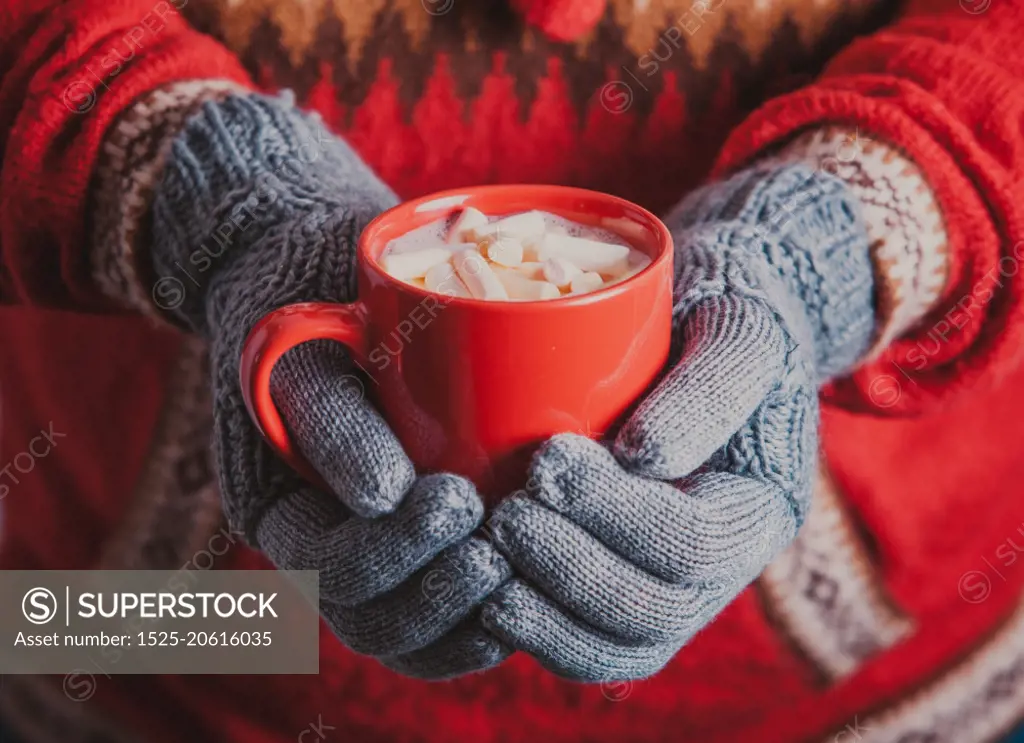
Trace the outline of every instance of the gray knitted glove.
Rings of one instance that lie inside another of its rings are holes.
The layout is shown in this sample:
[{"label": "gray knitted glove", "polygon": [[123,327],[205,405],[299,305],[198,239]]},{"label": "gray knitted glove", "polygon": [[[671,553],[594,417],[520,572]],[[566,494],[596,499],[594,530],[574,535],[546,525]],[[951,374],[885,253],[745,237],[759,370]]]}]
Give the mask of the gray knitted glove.
[{"label": "gray knitted glove", "polygon": [[[319,569],[322,614],[343,643],[412,675],[445,678],[499,663],[510,652],[479,627],[478,603],[510,575],[510,567],[486,540],[470,536],[483,519],[483,505],[471,483],[449,474],[417,478],[412,465],[386,423],[363,397],[363,386],[342,347],[329,342],[306,343],[283,358],[272,375],[272,394],[298,447],[334,492],[316,492],[275,456],[250,422],[239,387],[239,361],[244,338],[257,320],[272,309],[300,301],[348,301],[354,297],[354,256],[357,237],[371,218],[396,202],[394,196],[342,141],[326,133],[319,121],[296,111],[289,96],[275,99],[253,94],[207,103],[175,140],[154,204],[154,267],[159,277],[189,275],[191,289],[181,297],[157,297],[184,325],[210,338],[215,417],[215,448],[225,512],[231,524],[282,569]],[[459,578],[439,595],[424,580],[439,569]]]},{"label": "gray knitted glove", "polygon": [[651,676],[744,589],[795,535],[807,513],[817,452],[818,384],[851,368],[868,347],[873,333],[872,275],[867,238],[853,198],[838,179],[797,166],[749,171],[695,193],[667,220],[675,239],[674,345],[667,374],[622,427],[612,447],[573,435],[556,436],[536,454],[527,491],[502,503],[489,523],[494,541],[520,574],[485,603],[484,624],[515,648],[531,653],[555,673],[586,682]]}]

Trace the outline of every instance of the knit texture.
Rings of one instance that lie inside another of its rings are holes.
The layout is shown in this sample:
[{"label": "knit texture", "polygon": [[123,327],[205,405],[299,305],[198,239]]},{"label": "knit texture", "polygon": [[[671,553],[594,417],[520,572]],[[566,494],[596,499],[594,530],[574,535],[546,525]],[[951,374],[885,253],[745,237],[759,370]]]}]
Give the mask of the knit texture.
[{"label": "knit texture", "polygon": [[510,645],[533,654],[545,667],[568,678],[605,682],[647,677],[659,670],[753,580],[780,550],[792,541],[808,512],[817,459],[818,383],[852,367],[869,346],[874,330],[872,275],[867,236],[854,199],[838,179],[800,165],[751,169],[693,194],[667,219],[676,244],[675,339],[671,368],[651,395],[642,401],[617,436],[613,450],[577,435],[557,435],[534,457],[528,491],[501,503],[488,525],[498,546],[522,577],[502,588],[486,605],[483,621]]},{"label": "knit texture", "polygon": [[522,14],[527,22],[535,25],[554,40],[561,41],[573,41],[592,30],[605,12],[606,0],[512,0],[513,7]]},{"label": "knit texture", "polygon": [[152,277],[139,274],[149,264],[147,256],[152,240],[151,210],[155,188],[172,143],[188,118],[207,100],[221,99],[232,92],[245,92],[243,87],[226,80],[192,80],[156,89],[138,101],[120,117],[108,133],[96,168],[91,209],[94,214],[90,256],[96,283],[103,293],[120,305],[161,320],[161,312],[154,305],[151,293],[153,285]]},{"label": "knit texture", "polygon": [[[737,223],[722,228],[727,243],[742,244],[745,237],[735,230],[742,225],[753,227],[754,239],[748,242],[779,277],[801,309],[797,312],[784,308],[792,321],[808,321],[810,330],[813,345],[816,374],[823,381],[851,370],[867,349],[864,339],[872,336],[875,318],[872,302],[872,274],[867,237],[858,201],[841,179],[801,164],[778,166],[770,163],[752,167],[712,187],[699,190],[685,200],[666,220],[676,230],[721,221]],[[678,269],[685,273],[689,261],[682,261]],[[677,310],[689,309],[684,303]],[[747,285],[756,292],[761,288]]]},{"label": "knit texture", "polygon": [[942,215],[951,252],[943,295],[927,320],[893,342],[880,357],[826,389],[824,399],[833,404],[890,417],[930,415],[998,390],[1024,361],[1024,308],[1024,271],[1018,270],[1024,251],[1024,201],[1019,174],[1024,167],[1024,151],[1019,146],[1022,67],[1019,29],[1024,21],[1024,4],[1015,1],[979,6],[984,12],[965,12],[964,4],[947,0],[910,3],[908,17],[892,29],[852,44],[833,60],[818,83],[770,100],[733,131],[719,155],[718,173],[744,166],[768,149],[821,122],[842,122],[901,150],[923,170]]},{"label": "knit texture", "polygon": [[[147,0],[15,0],[0,11],[2,180],[0,293],[6,303],[58,306],[70,313],[7,307],[3,314],[3,462],[9,462],[50,418],[69,434],[56,455],[39,462],[4,500],[3,568],[92,567],[100,544],[127,527],[123,509],[151,455],[156,415],[174,371],[173,335],[152,332],[143,320],[87,314],[102,304],[86,251],[91,215],[86,196],[97,154],[115,118],[156,87],[204,76],[245,80],[242,64],[266,91],[293,86],[402,198],[483,182],[562,182],[617,193],[660,213],[703,179],[723,140],[748,110],[795,87],[807,86],[753,117],[723,158],[731,170],[762,156],[765,145],[827,122],[846,121],[871,138],[893,141],[922,168],[949,227],[950,271],[939,308],[881,364],[857,372],[858,392],[870,393],[873,381],[898,381],[890,413],[928,416],[880,419],[825,410],[822,439],[841,502],[869,559],[866,568],[917,628],[895,647],[857,647],[863,659],[840,684],[822,683],[815,656],[804,656],[774,621],[778,605],[758,589],[746,590],[658,676],[647,683],[585,686],[564,682],[521,656],[490,672],[443,684],[422,684],[350,652],[321,627],[321,675],[302,677],[97,677],[97,694],[85,704],[66,698],[59,677],[39,680],[51,693],[30,705],[16,695],[3,712],[29,718],[40,737],[75,741],[93,733],[83,716],[100,712],[153,743],[201,740],[289,742],[322,714],[330,741],[430,742],[531,740],[661,742],[670,735],[704,743],[827,741],[916,739],[982,743],[1023,711],[1019,618],[1008,622],[1022,588],[1021,560],[1006,571],[992,551],[1014,536],[1024,514],[1018,478],[1024,402],[1020,357],[1022,271],[1018,273],[1022,171],[1020,2],[909,1],[919,15],[872,34],[896,4],[771,1],[613,0],[593,33],[573,44],[554,43],[495,2],[430,2],[451,12],[433,17],[420,2],[297,3],[280,0],[198,0],[166,4]],[[862,642],[837,603],[829,624],[799,623],[807,643]],[[988,601],[967,606],[956,589],[964,571],[998,566]],[[216,564],[227,569],[267,569],[266,558],[237,542]],[[824,542],[798,546],[807,567],[844,557]],[[157,541],[162,558],[180,567],[197,554],[177,540]],[[824,571],[805,587],[819,603],[832,601],[835,576]],[[95,104],[88,112],[68,107],[91,85]],[[6,677],[2,695],[29,678]],[[851,401],[877,413],[868,393]],[[133,57],[112,76],[107,62]],[[846,46],[822,76],[820,65]]]},{"label": "knit texture", "polygon": [[763,165],[801,162],[841,178],[861,206],[866,230],[870,241],[875,280],[876,334],[867,359],[877,357],[896,339],[919,323],[939,302],[949,277],[952,257],[942,216],[930,187],[919,166],[897,147],[883,140],[872,139],[855,129],[833,125],[805,131],[773,156],[759,161]]},{"label": "knit texture", "polygon": [[[508,567],[487,542],[466,540],[483,519],[483,506],[472,484],[449,474],[418,478],[396,438],[362,393],[363,387],[344,348],[329,341],[305,344],[287,355],[271,375],[272,394],[300,451],[329,484],[334,494],[314,492],[273,453],[252,425],[242,400],[238,379],[242,342],[254,323],[270,310],[298,301],[347,301],[352,300],[356,238],[369,220],[395,199],[344,143],[323,131],[318,120],[295,110],[291,97],[233,96],[205,104],[174,142],[154,202],[154,300],[171,310],[173,317],[210,339],[214,405],[214,439],[224,509],[230,523],[281,568],[320,570],[321,611],[337,636],[358,653],[392,658],[400,666],[403,654],[426,648],[467,617],[481,599],[508,576]],[[435,601],[423,586],[424,577],[439,569],[457,569],[459,579],[445,601]],[[422,654],[408,663],[421,675],[433,675]],[[473,670],[446,659],[441,675]],[[492,639],[488,659],[502,659],[504,650]],[[181,273],[193,281],[186,291]],[[161,282],[181,291],[160,290]]]}]

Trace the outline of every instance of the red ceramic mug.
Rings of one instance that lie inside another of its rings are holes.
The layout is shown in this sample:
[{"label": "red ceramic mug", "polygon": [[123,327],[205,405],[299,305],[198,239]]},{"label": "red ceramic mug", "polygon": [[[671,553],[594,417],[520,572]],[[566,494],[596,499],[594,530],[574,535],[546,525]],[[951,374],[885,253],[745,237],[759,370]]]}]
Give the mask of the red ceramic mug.
[{"label": "red ceramic mug", "polygon": [[[322,480],[294,447],[270,396],[270,370],[286,351],[314,339],[331,339],[345,344],[370,380],[369,392],[419,470],[456,472],[473,480],[484,495],[501,495],[522,485],[530,453],[549,436],[565,431],[599,437],[653,381],[667,360],[670,338],[673,247],[668,229],[656,216],[630,202],[607,194],[559,186],[514,185],[473,187],[434,194],[404,203],[378,216],[363,232],[358,243],[358,299],[350,304],[308,303],[283,307],[260,319],[245,341],[240,376],[244,400],[256,426],[278,454],[312,482],[322,485]],[[633,277],[592,294],[530,302],[487,301],[450,297],[429,292],[387,275],[377,261],[391,239],[469,205],[493,216],[537,209],[614,232],[653,259],[650,265]]]}]

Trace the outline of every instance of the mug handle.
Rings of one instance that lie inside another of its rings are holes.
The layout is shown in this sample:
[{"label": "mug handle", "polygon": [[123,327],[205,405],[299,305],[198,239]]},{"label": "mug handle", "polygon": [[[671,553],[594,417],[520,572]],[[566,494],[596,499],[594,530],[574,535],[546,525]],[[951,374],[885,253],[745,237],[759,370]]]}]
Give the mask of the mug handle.
[{"label": "mug handle", "polygon": [[249,333],[243,345],[239,377],[243,398],[250,417],[261,434],[278,455],[306,479],[318,487],[330,491],[329,486],[290,440],[284,423],[271,397],[270,384],[272,370],[282,356],[296,346],[308,341],[327,339],[339,342],[347,346],[359,366],[365,366],[367,350],[367,309],[361,301],[348,304],[310,302],[290,305],[271,312],[259,320]]}]

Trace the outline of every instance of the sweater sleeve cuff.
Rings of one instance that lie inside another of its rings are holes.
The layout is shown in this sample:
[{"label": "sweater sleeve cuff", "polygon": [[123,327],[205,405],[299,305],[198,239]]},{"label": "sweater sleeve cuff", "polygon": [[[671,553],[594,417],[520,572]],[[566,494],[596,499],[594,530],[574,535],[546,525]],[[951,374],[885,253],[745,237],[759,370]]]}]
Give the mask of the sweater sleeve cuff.
[{"label": "sweater sleeve cuff", "polygon": [[1013,189],[999,179],[999,169],[986,162],[987,155],[964,132],[961,124],[936,108],[929,94],[901,81],[865,76],[829,81],[774,100],[756,112],[733,133],[721,153],[714,172],[720,175],[765,155],[809,129],[837,122],[869,139],[891,143],[919,166],[939,207],[948,243],[947,276],[940,300],[917,326],[885,347],[878,356],[844,379],[836,380],[822,390],[823,399],[837,406],[883,416],[918,416],[956,404],[963,395],[978,394],[999,386],[1009,370],[1019,367],[1024,350],[1024,308],[1019,301],[1024,274],[1019,265],[1024,256],[1024,241],[1013,245],[1011,235],[1017,234],[1017,208],[1009,202]]},{"label": "sweater sleeve cuff", "polygon": [[107,312],[115,308],[94,282],[90,244],[93,213],[90,202],[98,160],[107,134],[123,112],[152,91],[181,80],[228,79],[250,86],[250,77],[237,57],[211,37],[196,31],[178,11],[184,3],[152,3],[145,0],[65,0],[58,2],[29,3],[12,14],[0,12],[0,33],[4,70],[0,78],[0,138],[5,152],[0,181],[0,227],[4,274],[0,279],[0,292],[6,302],[82,312]]},{"label": "sweater sleeve cuff", "polygon": [[93,225],[91,258],[92,274],[100,290],[118,305],[162,322],[166,319],[159,301],[161,297],[147,259],[148,246],[152,244],[151,208],[155,191],[172,143],[190,116],[197,112],[206,101],[219,100],[234,92],[242,92],[246,89],[230,80],[192,80],[178,82],[152,91],[138,100],[123,112],[108,131],[97,163],[92,190],[94,220]]},{"label": "sweater sleeve cuff", "polygon": [[893,341],[917,325],[940,301],[949,273],[949,250],[945,228],[934,197],[918,166],[903,153],[888,143],[867,139],[854,129],[838,126],[826,126],[806,131],[784,146],[778,153],[767,158],[768,163],[799,162],[842,179],[860,203],[869,240],[874,279],[876,329],[871,348],[861,361],[865,363],[878,358]]}]

